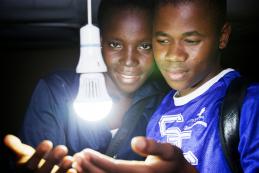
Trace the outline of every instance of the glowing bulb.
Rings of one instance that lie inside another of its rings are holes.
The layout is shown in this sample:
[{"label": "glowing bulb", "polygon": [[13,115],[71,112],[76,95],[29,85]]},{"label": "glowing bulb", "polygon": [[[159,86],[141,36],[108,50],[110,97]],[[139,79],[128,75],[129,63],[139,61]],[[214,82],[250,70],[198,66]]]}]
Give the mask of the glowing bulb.
[{"label": "glowing bulb", "polygon": [[80,75],[79,88],[78,94],[74,102],[74,109],[78,116],[85,120],[90,121],[97,121],[102,119],[106,117],[109,113],[112,107],[112,100],[108,94],[105,86],[105,82],[104,75],[101,73],[84,73]]},{"label": "glowing bulb", "polygon": [[90,102],[75,102],[74,104],[74,108],[77,114],[83,119],[87,121],[98,121],[105,118],[107,114],[107,112],[109,112],[112,106],[112,102],[107,100],[108,101]]}]

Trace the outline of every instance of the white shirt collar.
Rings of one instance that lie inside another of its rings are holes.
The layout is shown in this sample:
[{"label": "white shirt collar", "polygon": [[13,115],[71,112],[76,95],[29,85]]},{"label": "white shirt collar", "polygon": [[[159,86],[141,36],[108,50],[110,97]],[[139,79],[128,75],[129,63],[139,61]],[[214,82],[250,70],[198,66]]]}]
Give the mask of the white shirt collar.
[{"label": "white shirt collar", "polygon": [[234,71],[234,69],[229,68],[222,71],[218,74],[206,82],[195,90],[188,94],[184,96],[180,97],[176,97],[176,96],[178,92],[175,93],[173,97],[175,106],[181,106],[187,103],[195,98],[199,96],[205,92],[214,84],[226,74],[232,71]]}]

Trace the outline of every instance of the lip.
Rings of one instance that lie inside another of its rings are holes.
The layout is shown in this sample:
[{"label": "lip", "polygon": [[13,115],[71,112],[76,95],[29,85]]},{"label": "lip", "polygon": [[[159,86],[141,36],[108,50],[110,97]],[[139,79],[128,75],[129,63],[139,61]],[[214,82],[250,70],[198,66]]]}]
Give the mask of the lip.
[{"label": "lip", "polygon": [[136,74],[125,73],[121,72],[116,72],[116,75],[119,80],[123,83],[128,84],[137,82],[140,78],[140,75]]},{"label": "lip", "polygon": [[183,80],[185,78],[187,71],[188,70],[180,69],[172,69],[168,70],[165,70],[165,74],[172,80],[177,81]]}]

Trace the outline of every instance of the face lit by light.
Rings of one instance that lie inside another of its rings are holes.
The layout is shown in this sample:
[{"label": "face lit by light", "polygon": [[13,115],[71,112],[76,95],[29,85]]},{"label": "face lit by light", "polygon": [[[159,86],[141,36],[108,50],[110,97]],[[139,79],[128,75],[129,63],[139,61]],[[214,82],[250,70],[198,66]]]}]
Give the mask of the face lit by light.
[{"label": "face lit by light", "polygon": [[221,33],[217,28],[211,13],[207,10],[207,6],[204,5],[195,1],[196,2],[184,3],[176,6],[172,4],[161,5],[157,10],[154,20],[154,26],[153,49],[155,60],[162,74],[167,82],[173,89],[177,90],[181,96],[187,95],[216,75],[221,70],[220,61],[220,49],[222,49],[226,46],[230,32],[229,27],[223,27]]},{"label": "face lit by light", "polygon": [[152,51],[152,21],[148,10],[138,9],[130,9],[124,8],[120,9],[116,8],[106,19],[102,34],[102,50],[104,59],[108,69],[109,74],[113,81],[118,87],[121,91],[127,94],[130,94],[134,92],[144,83],[151,73],[154,62]]}]

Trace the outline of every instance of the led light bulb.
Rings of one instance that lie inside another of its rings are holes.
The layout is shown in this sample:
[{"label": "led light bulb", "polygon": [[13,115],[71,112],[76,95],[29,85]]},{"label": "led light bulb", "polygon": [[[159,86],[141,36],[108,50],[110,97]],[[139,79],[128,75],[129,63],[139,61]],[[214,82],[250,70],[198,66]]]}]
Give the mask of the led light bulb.
[{"label": "led light bulb", "polygon": [[112,107],[112,101],[106,90],[104,75],[101,73],[85,73],[80,75],[79,87],[79,91],[76,99],[74,103],[74,108],[77,114],[78,115],[83,119],[89,121],[97,121],[102,119],[106,117],[106,116],[110,111]]},{"label": "led light bulb", "polygon": [[73,105],[74,109],[78,116],[85,120],[90,121],[97,121],[102,119],[108,115],[112,107],[112,100],[108,93],[106,89],[105,81],[103,73],[107,71],[107,68],[103,60],[102,53],[101,54],[100,35],[99,28],[91,24],[91,8],[91,0],[88,0],[88,24],[80,29],[80,56],[78,64],[76,68],[76,72],[80,73],[79,86],[78,94],[75,100]]}]

